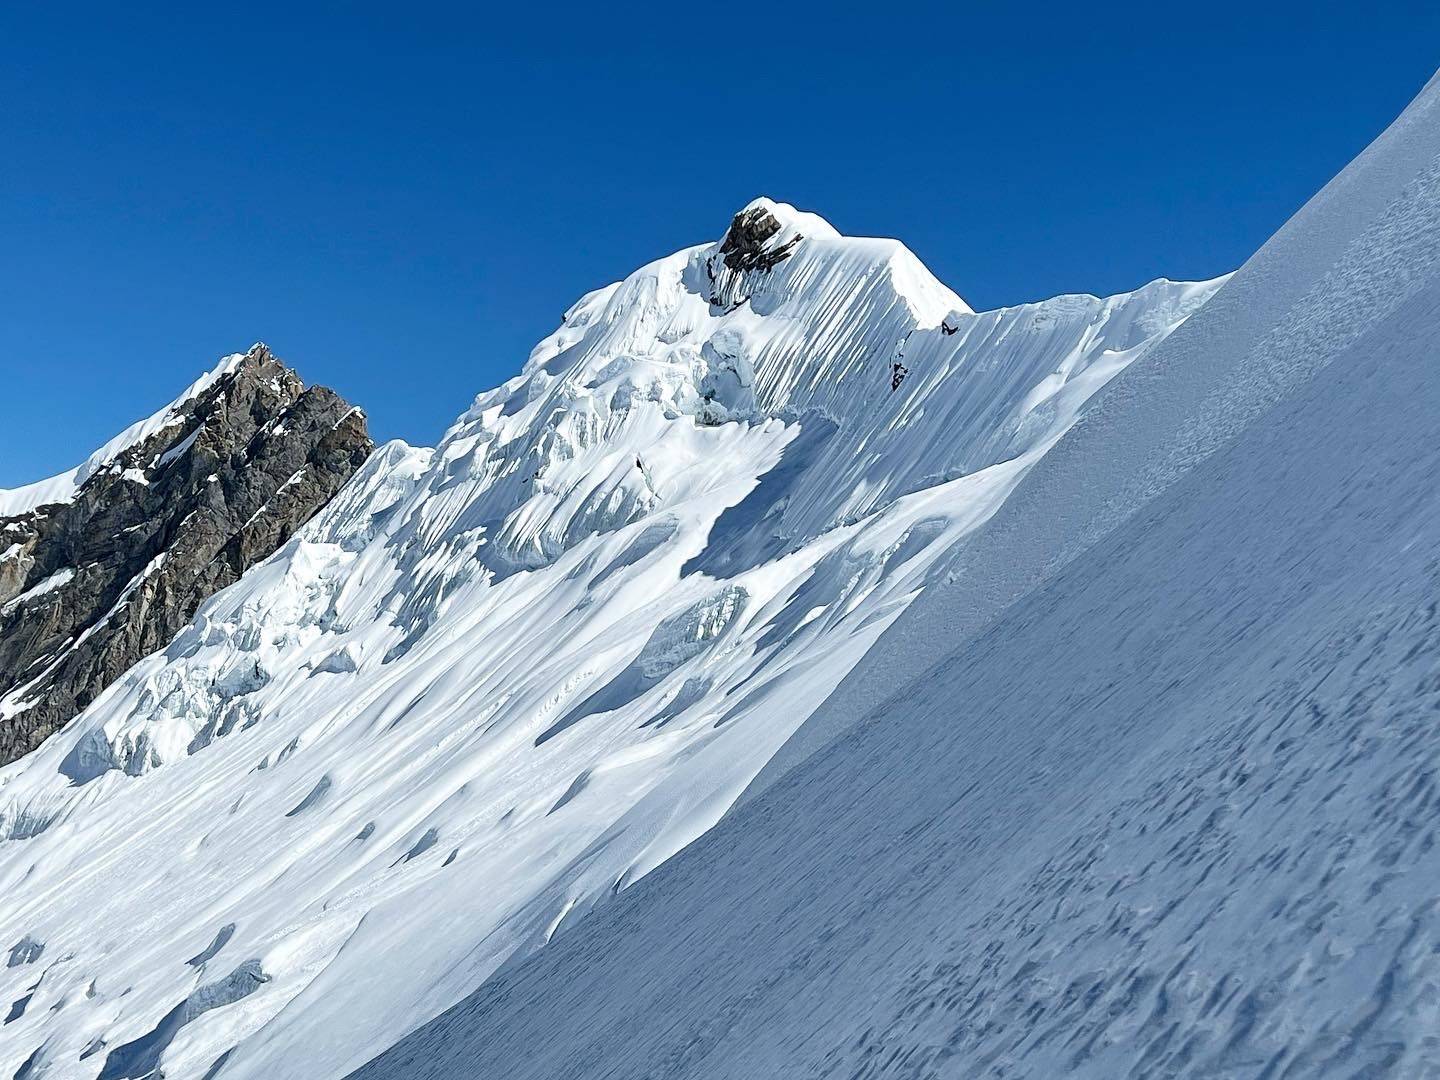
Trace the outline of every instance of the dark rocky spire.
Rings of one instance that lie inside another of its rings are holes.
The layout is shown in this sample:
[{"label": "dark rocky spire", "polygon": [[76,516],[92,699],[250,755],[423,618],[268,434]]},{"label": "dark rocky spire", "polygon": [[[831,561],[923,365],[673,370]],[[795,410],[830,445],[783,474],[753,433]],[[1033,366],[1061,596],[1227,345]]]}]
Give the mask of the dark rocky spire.
[{"label": "dark rocky spire", "polygon": [[202,602],[277,549],[331,498],[373,451],[364,415],[326,387],[307,387],[261,343],[229,371],[192,398],[173,407],[171,424],[124,450],[85,481],[71,500],[0,519],[0,719],[0,765],[27,753],[75,716],[126,669],[165,644],[189,621]]}]

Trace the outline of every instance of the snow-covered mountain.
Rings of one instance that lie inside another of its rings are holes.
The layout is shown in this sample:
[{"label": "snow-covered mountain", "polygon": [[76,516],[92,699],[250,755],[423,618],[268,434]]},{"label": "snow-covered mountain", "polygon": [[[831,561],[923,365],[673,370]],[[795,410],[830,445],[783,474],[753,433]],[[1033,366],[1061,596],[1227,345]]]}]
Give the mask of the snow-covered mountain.
[{"label": "snow-covered mountain", "polygon": [[975,314],[896,241],[843,238],[820,218],[762,199],[738,213],[720,241],[680,251],[578,301],[513,381],[476,399],[433,451],[390,443],[280,552],[210,601],[164,650],[142,661],[40,750],[0,772],[0,938],[13,963],[0,971],[0,1003],[14,1003],[0,1034],[0,1065],[32,1077],[203,1076],[340,1076],[460,999],[510,959],[535,950],[711,828],[778,748],[945,567],[958,542],[988,518],[1074,422],[1088,398],[1199,308],[1220,284],[1159,281],[1109,300],[1080,295]]},{"label": "snow-covered mountain", "polygon": [[1435,1029],[1440,942],[1436,761],[1440,758],[1440,490],[1440,75],[1396,123],[1263,247],[1199,313],[1127,372],[950,557],[951,574],[897,618],[735,812],[651,876],[358,1074],[369,1080],[497,1076],[551,1080],[647,1077],[1431,1077],[1440,1075]]}]

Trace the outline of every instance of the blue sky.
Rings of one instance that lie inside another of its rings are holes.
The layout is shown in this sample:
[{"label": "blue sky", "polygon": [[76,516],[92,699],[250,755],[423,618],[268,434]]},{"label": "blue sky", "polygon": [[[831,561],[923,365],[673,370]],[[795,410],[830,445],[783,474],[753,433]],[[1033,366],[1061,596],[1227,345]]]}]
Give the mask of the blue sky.
[{"label": "blue sky", "polygon": [[620,9],[617,5],[318,5],[251,3],[233,14],[141,5],[8,5],[0,26],[0,486],[26,482],[71,466],[129,422],[156,409],[217,357],[263,338],[309,381],[328,383],[368,410],[375,436],[431,443],[474,394],[510,376],[574,298],[676,248],[718,237],[732,212],[759,193],[818,211],[847,234],[898,236],[976,308],[1076,291],[1119,292],[1157,276],[1200,278],[1231,270],[1390,121],[1440,64],[1440,9],[1420,2],[1195,4],[785,5],[684,4]]}]

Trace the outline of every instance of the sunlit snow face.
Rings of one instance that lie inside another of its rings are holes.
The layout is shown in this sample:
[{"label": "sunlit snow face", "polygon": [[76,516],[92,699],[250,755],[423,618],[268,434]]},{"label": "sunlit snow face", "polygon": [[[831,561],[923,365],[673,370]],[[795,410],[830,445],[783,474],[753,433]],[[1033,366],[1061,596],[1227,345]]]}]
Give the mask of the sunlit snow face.
[{"label": "sunlit snow face", "polygon": [[[683,250],[581,300],[532,354],[523,374],[477,399],[434,451],[385,446],[299,537],[205,607],[193,626],[107,691],[69,730],[0,776],[1,941],[33,932],[51,955],[33,1013],[66,996],[46,1031],[73,1060],[102,1031],[110,1049],[136,1041],[197,988],[191,959],[235,926],[198,976],[206,987],[234,977],[245,996],[195,1014],[162,1051],[166,1072],[200,1075],[233,1046],[225,1076],[342,1072],[455,1001],[515,952],[533,948],[706,830],[891,622],[943,569],[945,553],[994,510],[1097,388],[1208,296],[1211,287],[1161,283],[1110,301],[1083,297],[975,315],[894,241],[844,239],[818,219],[769,202],[785,258],[735,271],[721,297],[709,272],[722,244]],[[1170,312],[1153,336],[1132,333],[1151,309]]]}]

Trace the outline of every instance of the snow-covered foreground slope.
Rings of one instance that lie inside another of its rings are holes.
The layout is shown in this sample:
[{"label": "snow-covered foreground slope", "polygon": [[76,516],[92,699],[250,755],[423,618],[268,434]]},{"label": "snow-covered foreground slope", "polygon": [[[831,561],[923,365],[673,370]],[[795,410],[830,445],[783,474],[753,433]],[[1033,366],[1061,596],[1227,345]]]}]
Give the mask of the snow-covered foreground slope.
[{"label": "snow-covered foreground slope", "polygon": [[[1311,203],[1193,319],[1128,373],[955,554],[953,583],[931,590],[905,613],[815,716],[821,736],[717,827],[594,916],[362,1071],[362,1077],[868,1077],[1436,1076],[1440,946],[1436,760],[1440,750],[1440,491],[1440,78],[1383,137]],[[850,725],[851,691],[882,703]],[[992,574],[1003,546],[1013,558],[1009,574]],[[919,652],[897,669],[893,644]],[[1068,486],[1084,476],[1092,503]]]},{"label": "snow-covered foreground slope", "polygon": [[1108,301],[1081,295],[975,315],[896,242],[842,238],[820,219],[762,199],[738,216],[720,242],[684,250],[580,300],[512,382],[479,397],[434,451],[387,445],[285,549],[210,602],[166,650],[140,663],[56,738],[0,775],[0,942],[18,959],[0,974],[0,1005],[16,1004],[0,1032],[0,1071],[29,1064],[28,1076],[202,1077],[223,1057],[223,1077],[340,1076],[460,999],[510,957],[533,950],[712,827],[773,753],[943,567],[945,558],[1071,425],[1087,398],[1201,305],[1219,285],[1160,282]]}]

